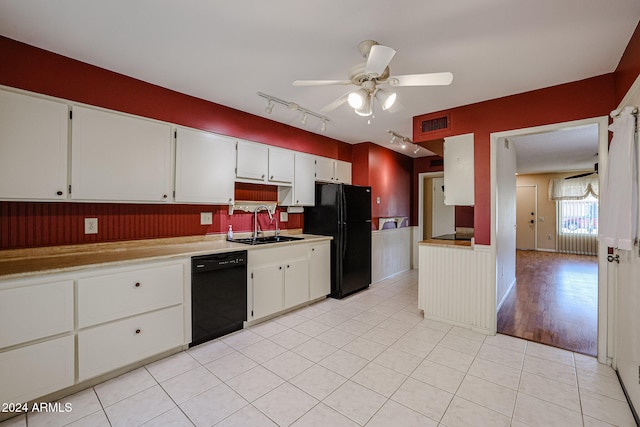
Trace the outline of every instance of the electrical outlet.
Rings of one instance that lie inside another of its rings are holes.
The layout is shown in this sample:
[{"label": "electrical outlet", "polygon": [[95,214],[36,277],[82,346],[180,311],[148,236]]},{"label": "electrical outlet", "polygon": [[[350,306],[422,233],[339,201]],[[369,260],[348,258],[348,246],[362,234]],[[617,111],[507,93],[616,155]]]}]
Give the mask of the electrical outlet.
[{"label": "electrical outlet", "polygon": [[376,199],[376,203],[379,204],[381,203],[381,200],[379,196],[377,196]]},{"label": "electrical outlet", "polygon": [[212,223],[212,212],[201,212],[200,223],[202,225],[211,225]]},{"label": "electrical outlet", "polygon": [[87,234],[97,234],[98,232],[98,218],[85,218],[84,221],[84,233]]}]

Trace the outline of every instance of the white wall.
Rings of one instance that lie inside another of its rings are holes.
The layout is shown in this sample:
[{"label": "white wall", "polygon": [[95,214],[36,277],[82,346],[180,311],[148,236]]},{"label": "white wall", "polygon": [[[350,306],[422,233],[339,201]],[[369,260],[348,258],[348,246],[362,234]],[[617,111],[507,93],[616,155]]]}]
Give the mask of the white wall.
[{"label": "white wall", "polygon": [[504,138],[499,138],[496,145],[496,241],[495,245],[496,255],[496,305],[500,307],[511,286],[515,283],[516,241],[516,232],[515,228],[516,220],[516,154],[515,147]]},{"label": "white wall", "polygon": [[403,227],[401,228],[372,231],[372,283],[378,282],[390,276],[410,269],[412,260],[412,235],[413,227]]}]

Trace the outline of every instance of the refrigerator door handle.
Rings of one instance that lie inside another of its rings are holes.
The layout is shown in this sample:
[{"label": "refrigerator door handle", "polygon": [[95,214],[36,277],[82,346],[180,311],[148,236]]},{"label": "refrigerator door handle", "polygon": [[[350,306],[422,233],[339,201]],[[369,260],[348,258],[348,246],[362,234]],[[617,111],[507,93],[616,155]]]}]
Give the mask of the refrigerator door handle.
[{"label": "refrigerator door handle", "polygon": [[342,237],[342,257],[343,261],[346,256],[347,246],[347,235],[348,237],[347,228],[347,224],[348,223],[344,222],[342,228],[343,228]]}]

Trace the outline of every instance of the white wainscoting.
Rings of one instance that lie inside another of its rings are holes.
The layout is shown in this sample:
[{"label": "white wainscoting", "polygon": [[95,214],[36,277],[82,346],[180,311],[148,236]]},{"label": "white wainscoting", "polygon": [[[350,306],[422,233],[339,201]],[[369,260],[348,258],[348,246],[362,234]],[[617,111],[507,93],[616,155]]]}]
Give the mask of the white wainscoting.
[{"label": "white wainscoting", "polygon": [[378,282],[395,274],[409,270],[411,267],[411,261],[412,227],[403,227],[399,228],[372,231],[372,283]]},{"label": "white wainscoting", "polygon": [[420,309],[424,310],[424,317],[490,334],[496,334],[496,296],[494,272],[495,266],[490,246],[476,245],[472,247],[453,247],[419,244],[419,287],[418,304]]}]

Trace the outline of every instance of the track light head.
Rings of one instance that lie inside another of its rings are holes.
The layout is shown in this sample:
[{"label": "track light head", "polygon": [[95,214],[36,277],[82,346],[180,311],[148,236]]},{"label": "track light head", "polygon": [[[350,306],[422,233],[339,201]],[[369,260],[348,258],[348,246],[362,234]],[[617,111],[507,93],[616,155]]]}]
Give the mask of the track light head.
[{"label": "track light head", "polygon": [[321,126],[321,131],[325,132],[326,130],[326,119],[323,119]]},{"label": "track light head", "polygon": [[417,154],[419,152],[420,148],[420,146],[416,144],[415,143],[415,148],[413,152],[415,154]]},{"label": "track light head", "polygon": [[268,106],[265,108],[265,112],[268,114],[271,114],[274,106],[274,104],[272,100],[269,100]]},{"label": "track light head", "polygon": [[301,123],[302,125],[306,125],[308,117],[308,114],[306,113],[304,113],[302,118]]}]

